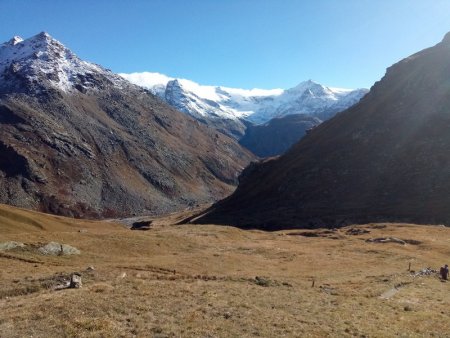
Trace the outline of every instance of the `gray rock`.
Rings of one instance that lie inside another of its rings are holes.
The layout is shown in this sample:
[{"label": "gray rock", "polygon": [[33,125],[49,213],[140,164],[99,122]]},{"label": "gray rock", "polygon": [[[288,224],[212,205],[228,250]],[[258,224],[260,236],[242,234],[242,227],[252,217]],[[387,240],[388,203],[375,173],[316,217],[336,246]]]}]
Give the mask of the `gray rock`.
[{"label": "gray rock", "polygon": [[366,229],[354,228],[352,228],[346,231],[347,236],[348,235],[360,235],[370,233],[370,231]]},{"label": "gray rock", "polygon": [[12,241],[8,241],[6,242],[0,243],[0,251],[12,250],[13,249],[20,247],[20,248],[25,247],[25,244],[18,242]]},{"label": "gray rock", "polygon": [[81,275],[77,273],[73,273],[71,276],[71,278],[69,288],[81,288],[82,286],[82,282]]},{"label": "gray rock", "polygon": [[56,242],[51,242],[46,245],[41,247],[38,249],[39,253],[40,253],[44,255],[76,255],[82,253],[76,248],[65,244],[61,244]]},{"label": "gray rock", "polygon": [[399,244],[406,245],[406,244],[405,240],[393,237],[381,237],[379,238],[371,238],[366,240],[366,242],[375,243],[395,243]]},{"label": "gray rock", "polygon": [[266,287],[270,286],[271,282],[270,279],[264,277],[256,276],[255,279],[255,283],[258,285]]}]

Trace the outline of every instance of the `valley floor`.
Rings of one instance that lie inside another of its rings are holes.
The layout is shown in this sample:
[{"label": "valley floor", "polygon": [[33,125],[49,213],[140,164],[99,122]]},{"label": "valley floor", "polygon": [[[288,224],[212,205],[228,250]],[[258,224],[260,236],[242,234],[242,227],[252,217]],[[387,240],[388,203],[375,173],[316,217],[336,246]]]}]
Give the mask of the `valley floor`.
[{"label": "valley floor", "polygon": [[[287,337],[410,337],[423,336],[450,337],[450,282],[441,282],[435,274],[421,276],[419,271],[427,267],[435,269],[450,261],[450,229],[436,226],[422,226],[402,224],[370,224],[331,231],[318,230],[310,231],[298,230],[273,232],[245,231],[230,227],[210,225],[173,225],[180,218],[176,215],[154,221],[149,231],[132,231],[117,223],[73,220],[0,206],[0,242],[15,241],[36,245],[53,241],[70,245],[79,249],[82,254],[69,256],[44,256],[34,250],[19,248],[0,252],[0,337]],[[56,280],[73,272],[80,272],[84,281],[81,289],[53,290]],[[368,238],[393,237],[407,240],[407,244],[366,242]],[[350,228],[369,230],[363,234],[351,234]]]}]

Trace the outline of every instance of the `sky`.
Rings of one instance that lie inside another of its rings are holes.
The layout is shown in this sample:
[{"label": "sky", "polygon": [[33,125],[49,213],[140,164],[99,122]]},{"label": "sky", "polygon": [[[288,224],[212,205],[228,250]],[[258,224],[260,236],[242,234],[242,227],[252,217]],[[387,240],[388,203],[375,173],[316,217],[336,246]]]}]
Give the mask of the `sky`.
[{"label": "sky", "polygon": [[162,73],[174,77],[186,78],[202,84],[244,88],[289,88],[308,79],[333,87],[354,88],[369,87],[383,76],[387,67],[407,56],[439,42],[450,29],[450,0],[215,0],[31,0],[0,0],[0,41],[6,41],[16,34],[26,39],[44,30],[61,42],[83,59],[97,63],[118,73],[125,73],[149,71]]}]

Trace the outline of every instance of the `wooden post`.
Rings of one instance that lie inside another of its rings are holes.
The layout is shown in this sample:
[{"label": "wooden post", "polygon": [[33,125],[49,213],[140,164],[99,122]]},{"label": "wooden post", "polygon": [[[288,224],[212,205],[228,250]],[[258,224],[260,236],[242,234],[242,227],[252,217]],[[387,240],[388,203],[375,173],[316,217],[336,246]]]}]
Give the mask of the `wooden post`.
[{"label": "wooden post", "polygon": [[315,284],[315,279],[313,279],[312,282],[312,286],[310,287],[314,288]]},{"label": "wooden post", "polygon": [[409,262],[408,272],[409,271],[411,271],[411,262]]}]

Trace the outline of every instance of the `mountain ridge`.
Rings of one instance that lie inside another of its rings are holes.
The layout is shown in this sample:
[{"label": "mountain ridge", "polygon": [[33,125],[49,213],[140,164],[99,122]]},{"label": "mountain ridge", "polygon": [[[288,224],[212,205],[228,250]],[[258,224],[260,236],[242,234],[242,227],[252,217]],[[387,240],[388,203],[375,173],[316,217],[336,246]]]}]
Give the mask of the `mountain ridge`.
[{"label": "mountain ridge", "polygon": [[146,90],[131,83],[101,66],[81,60],[69,49],[46,33],[41,33],[26,40],[15,39],[0,46],[0,202],[53,213],[79,217],[112,217],[139,214],[161,214],[216,200],[230,193],[237,182],[237,173],[252,160],[253,156],[234,141],[171,107]]},{"label": "mountain ridge", "polygon": [[[141,73],[119,73],[123,77],[136,84],[148,89],[164,99],[167,95],[165,88],[176,85],[187,93],[193,94],[198,98],[215,102],[216,114],[220,113],[222,117],[232,119],[246,119],[257,124],[268,122],[271,118],[289,115],[292,111],[296,114],[311,114],[322,113],[326,110],[338,111],[343,106],[347,107],[357,102],[368,90],[363,88],[355,89],[346,89],[323,86],[311,80],[303,81],[293,88],[285,89],[243,89],[220,86],[205,86],[190,80],[174,78],[158,73],[145,72]],[[292,107],[292,101],[303,99],[315,100],[316,105],[322,102],[321,106],[312,107],[297,103],[297,107]],[[204,110],[198,109],[186,109],[186,112],[194,115],[208,116],[208,111],[206,107]]]},{"label": "mountain ridge", "polygon": [[[201,85],[190,80],[173,78],[159,73],[142,72],[144,73],[119,74],[133,83],[147,89],[177,109],[218,130],[238,140],[245,136],[248,123],[259,125],[267,122],[273,119],[295,114],[311,115],[323,121],[357,102],[367,93],[367,89],[359,89],[353,90],[323,86],[311,80],[305,81],[292,88],[286,90],[280,89],[242,89],[219,86]],[[299,136],[303,133],[300,129]]]}]

